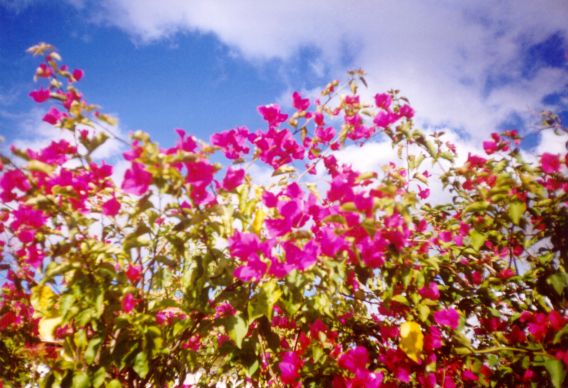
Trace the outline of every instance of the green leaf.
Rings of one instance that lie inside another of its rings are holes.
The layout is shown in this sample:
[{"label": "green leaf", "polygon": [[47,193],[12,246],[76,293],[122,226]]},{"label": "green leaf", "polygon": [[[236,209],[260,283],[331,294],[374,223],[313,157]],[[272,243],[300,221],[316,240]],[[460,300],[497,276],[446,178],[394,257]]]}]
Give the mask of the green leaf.
[{"label": "green leaf", "polygon": [[102,342],[102,338],[94,338],[89,341],[89,342],[86,349],[84,354],[85,360],[89,366],[93,363],[98,347],[98,345]]},{"label": "green leaf", "polygon": [[134,363],[133,368],[136,373],[142,378],[145,378],[149,371],[149,366],[147,357],[146,353],[142,351],[142,352],[138,353],[134,359]]},{"label": "green leaf", "polygon": [[409,305],[409,301],[408,300],[404,295],[400,294],[399,294],[392,297],[392,301],[394,301],[407,306]]},{"label": "green leaf", "polygon": [[463,212],[466,213],[473,212],[478,213],[476,212],[481,212],[486,210],[490,207],[490,203],[486,201],[480,201],[472,203],[466,207],[465,208]]},{"label": "green leaf", "polygon": [[554,344],[557,344],[561,342],[562,338],[563,337],[567,335],[568,335],[568,325],[566,325],[556,333],[554,338],[553,341]]},{"label": "green leaf", "polygon": [[515,225],[518,225],[522,217],[522,216],[526,210],[526,205],[524,202],[516,201],[514,202],[513,202],[509,205],[508,214],[510,218]]},{"label": "green leaf", "polygon": [[557,292],[561,297],[564,291],[564,290],[568,285],[568,274],[561,272],[552,275],[547,278],[546,282],[550,285],[552,285],[556,292]]},{"label": "green leaf", "polygon": [[106,388],[122,388],[122,385],[119,380],[115,379],[111,381],[106,385]]},{"label": "green leaf", "polygon": [[74,375],[72,382],[72,388],[86,388],[90,387],[90,380],[88,375],[84,372],[78,372],[80,373]]},{"label": "green leaf", "polygon": [[419,317],[422,322],[427,322],[428,318],[429,315],[431,310],[430,309],[427,305],[421,304],[419,304],[418,307]]},{"label": "green leaf", "polygon": [[481,248],[487,239],[486,235],[481,233],[474,229],[470,233],[471,242],[471,246],[477,251]]},{"label": "green leaf", "polygon": [[106,377],[106,371],[104,367],[100,367],[93,375],[92,384],[94,388],[97,388],[103,385]]},{"label": "green leaf", "polygon": [[235,343],[239,349],[242,347],[242,342],[248,331],[248,326],[246,322],[243,318],[241,314],[237,314],[239,315],[232,316],[228,318],[226,327],[229,336]]},{"label": "green leaf", "polygon": [[249,305],[248,311],[249,313],[249,320],[252,321],[261,316],[265,316],[269,319],[273,318],[272,317],[272,313],[274,304],[279,300],[282,294],[281,290],[277,288],[276,280],[272,280],[263,284],[259,293],[255,299]]},{"label": "green leaf", "polygon": [[545,362],[545,367],[550,375],[552,383],[555,388],[561,388],[566,376],[566,371],[562,362],[559,360],[552,358],[547,358]]}]

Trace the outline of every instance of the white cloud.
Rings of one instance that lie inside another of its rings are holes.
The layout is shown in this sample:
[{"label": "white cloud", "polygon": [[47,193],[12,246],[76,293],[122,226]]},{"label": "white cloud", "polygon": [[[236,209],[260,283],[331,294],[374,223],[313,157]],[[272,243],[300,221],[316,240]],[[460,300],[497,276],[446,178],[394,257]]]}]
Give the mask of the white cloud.
[{"label": "white cloud", "polygon": [[[446,0],[404,1],[355,1],[323,0],[306,2],[297,0],[262,2],[247,0],[233,2],[169,0],[158,2],[150,0],[103,0],[95,17],[101,22],[120,27],[141,43],[168,38],[183,32],[211,33],[237,53],[252,61],[272,59],[294,60],[302,48],[314,48],[318,56],[308,64],[320,75],[326,68],[334,74],[342,74],[346,67],[362,67],[368,71],[372,91],[397,88],[410,98],[417,111],[419,122],[462,128],[478,140],[495,130],[498,124],[515,112],[523,116],[528,110],[541,108],[542,96],[565,87],[566,71],[542,68],[530,81],[523,78],[523,64],[520,56],[528,46],[539,42],[557,31],[568,38],[568,9],[564,0],[537,2],[526,0],[512,0],[489,4],[472,0],[456,2]],[[490,79],[505,79],[509,81],[487,90]]]}]

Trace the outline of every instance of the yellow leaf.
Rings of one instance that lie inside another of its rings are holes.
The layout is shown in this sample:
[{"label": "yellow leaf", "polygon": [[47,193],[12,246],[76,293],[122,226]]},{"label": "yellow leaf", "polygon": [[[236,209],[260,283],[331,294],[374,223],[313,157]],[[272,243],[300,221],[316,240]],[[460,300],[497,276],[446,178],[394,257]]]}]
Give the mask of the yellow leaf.
[{"label": "yellow leaf", "polygon": [[39,336],[42,341],[51,342],[55,341],[54,335],[54,331],[56,327],[60,324],[62,320],[61,317],[57,317],[53,318],[43,318],[39,320],[38,326]]},{"label": "yellow leaf", "polygon": [[400,329],[400,337],[401,335],[400,345],[401,349],[406,353],[409,358],[416,362],[418,361],[423,350],[424,336],[418,323],[412,321],[408,321],[401,324]]},{"label": "yellow leaf", "polygon": [[52,307],[55,295],[51,288],[47,285],[38,285],[32,289],[32,297],[31,301],[34,309],[34,316],[44,316],[48,315],[52,312],[53,308]]},{"label": "yellow leaf", "polygon": [[259,207],[256,213],[253,221],[251,225],[251,230],[258,235],[260,235],[260,232],[263,225],[264,220],[266,216],[266,214],[263,209],[262,207]]}]

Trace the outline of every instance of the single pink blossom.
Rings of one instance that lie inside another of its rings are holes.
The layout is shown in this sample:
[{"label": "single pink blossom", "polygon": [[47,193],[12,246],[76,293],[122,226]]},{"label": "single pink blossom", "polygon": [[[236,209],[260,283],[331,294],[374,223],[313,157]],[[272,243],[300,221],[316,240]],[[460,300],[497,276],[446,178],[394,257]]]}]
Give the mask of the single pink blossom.
[{"label": "single pink blossom", "polygon": [[249,134],[247,127],[239,127],[223,132],[216,133],[211,136],[211,144],[212,144],[221,148],[227,158],[233,160],[240,158],[242,154],[246,154],[249,152],[249,148],[246,144]]},{"label": "single pink blossom", "polygon": [[288,351],[283,354],[282,360],[278,365],[281,372],[280,378],[284,384],[294,384],[299,377],[299,369],[302,367],[303,363],[297,353],[292,351]]},{"label": "single pink blossom", "polygon": [[418,194],[421,199],[427,199],[430,195],[430,189],[426,187],[426,188],[423,189],[419,186],[418,185],[419,192]]},{"label": "single pink blossom", "polygon": [[168,150],[168,153],[173,153],[177,152],[177,150],[189,152],[194,152],[198,147],[196,139],[192,136],[187,136],[185,131],[180,128],[175,129],[175,130],[179,137],[178,141],[176,145],[173,149]]},{"label": "single pink blossom", "polygon": [[277,127],[288,118],[288,115],[280,112],[280,107],[275,104],[270,104],[272,105],[260,106],[258,107],[258,111],[264,119],[266,121],[267,121],[270,127]]},{"label": "single pink blossom", "polygon": [[375,102],[377,107],[387,110],[389,109],[392,102],[392,96],[387,93],[382,93],[380,94],[376,94],[374,98],[375,98]]},{"label": "single pink blossom", "polygon": [[75,81],[79,81],[83,78],[84,74],[84,71],[81,69],[75,69],[72,74]]},{"label": "single pink blossom", "polygon": [[468,369],[462,372],[462,377],[464,381],[468,381],[475,382],[479,380],[479,377],[472,371]]},{"label": "single pink blossom", "polygon": [[548,174],[558,173],[560,169],[560,156],[548,153],[543,153],[540,159],[540,163],[542,171]]},{"label": "single pink blossom", "polygon": [[131,293],[127,293],[122,299],[121,304],[122,310],[127,314],[131,312],[136,306],[139,302],[139,300],[134,297]]},{"label": "single pink blossom", "polygon": [[335,136],[336,133],[334,128],[332,127],[317,127],[315,131],[315,134],[318,142],[325,143],[332,141]]},{"label": "single pink blossom", "polygon": [[431,326],[428,333],[425,334],[424,339],[424,348],[426,352],[432,352],[433,350],[441,348],[443,344],[442,341],[442,334],[439,328],[435,326]]},{"label": "single pink blossom", "polygon": [[152,182],[152,175],[144,169],[144,167],[141,163],[133,162],[131,168],[125,172],[124,180],[122,184],[122,188],[125,192],[136,195],[142,195],[148,191],[149,186]]},{"label": "single pink blossom", "polygon": [[35,102],[40,103],[47,101],[50,97],[50,91],[47,89],[42,89],[44,88],[37,90],[36,90],[29,93],[29,95]]},{"label": "single pink blossom", "polygon": [[497,147],[497,143],[494,141],[484,141],[482,144],[485,151],[488,155],[490,155],[496,152],[498,148]]},{"label": "single pink blossom", "polygon": [[419,294],[424,298],[430,299],[433,300],[438,300],[440,296],[438,285],[438,284],[434,282],[430,282],[428,286],[424,286],[419,290]]},{"label": "single pink blossom", "polygon": [[233,275],[242,281],[247,282],[258,282],[267,271],[267,264],[261,261],[258,256],[254,256],[248,259],[247,264],[236,268],[233,273]]},{"label": "single pink blossom", "polygon": [[347,369],[353,373],[355,373],[357,370],[366,369],[366,366],[369,362],[369,357],[368,352],[366,348],[362,346],[358,346],[355,348],[349,350],[342,355],[339,359],[339,366],[343,368]]},{"label": "single pink blossom", "polygon": [[405,104],[406,105],[401,106],[399,111],[399,115],[408,119],[409,121],[414,115],[414,111],[409,105]]},{"label": "single pink blossom", "polygon": [[43,116],[43,121],[47,122],[50,124],[55,125],[61,119],[62,115],[55,107],[53,107]]},{"label": "single pink blossom", "polygon": [[224,190],[229,191],[233,190],[242,184],[244,179],[245,173],[245,169],[236,169],[229,167],[223,180],[221,186]]},{"label": "single pink blossom", "polygon": [[129,263],[126,273],[127,278],[129,279],[131,283],[136,284],[142,277],[142,267],[139,265],[133,265]]},{"label": "single pink blossom", "polygon": [[232,316],[236,314],[236,310],[230,303],[226,302],[222,303],[215,307],[215,318],[221,318],[229,316]]},{"label": "single pink blossom", "polygon": [[183,349],[188,349],[194,351],[198,351],[201,347],[201,339],[199,335],[195,335],[191,337],[190,336],[189,340],[183,343],[182,346]]},{"label": "single pink blossom", "polygon": [[458,329],[460,316],[456,310],[452,308],[441,310],[434,312],[434,320],[440,325],[449,327],[454,330]]},{"label": "single pink blossom", "polygon": [[306,99],[302,98],[298,92],[294,92],[292,97],[293,97],[293,107],[300,111],[305,111],[309,108],[310,103],[309,99],[305,98]]},{"label": "single pink blossom", "polygon": [[398,120],[398,116],[395,114],[389,111],[380,111],[375,117],[373,121],[376,126],[380,127],[385,128],[392,124]]},{"label": "single pink blossom", "polygon": [[103,203],[102,208],[104,216],[105,215],[109,216],[113,216],[117,215],[121,208],[121,203],[113,196],[112,198]]}]

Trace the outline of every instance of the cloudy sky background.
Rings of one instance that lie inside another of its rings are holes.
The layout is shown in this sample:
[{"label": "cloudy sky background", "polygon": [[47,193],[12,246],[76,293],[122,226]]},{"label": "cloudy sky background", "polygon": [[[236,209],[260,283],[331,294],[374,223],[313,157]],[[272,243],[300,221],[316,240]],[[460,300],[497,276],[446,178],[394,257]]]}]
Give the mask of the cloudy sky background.
[{"label": "cloudy sky background", "polygon": [[[149,131],[163,146],[175,142],[173,128],[181,127],[206,140],[215,131],[246,124],[252,131],[263,125],[255,110],[258,105],[274,102],[286,105],[292,92],[312,93],[334,78],[344,78],[346,70],[360,68],[367,70],[370,93],[396,88],[409,97],[417,113],[416,121],[423,129],[446,129],[462,149],[461,155],[476,149],[492,131],[517,128],[528,137],[523,147],[532,153],[564,151],[564,143],[553,136],[541,136],[537,129],[539,112],[544,109],[556,111],[568,123],[568,4],[566,0],[456,1],[445,0],[397,1],[290,1],[82,0],[0,0],[0,135],[22,144],[42,141],[53,135],[53,129],[40,123],[43,111],[27,97],[37,60],[25,54],[25,49],[40,41],[50,42],[58,48],[67,64],[85,69],[86,75],[80,86],[88,100],[102,105],[104,110],[119,117],[121,134],[138,129]],[[369,168],[391,157],[380,145],[371,145],[363,151],[347,150],[348,159],[363,168]],[[106,151],[108,155],[118,154],[116,146]]]}]

